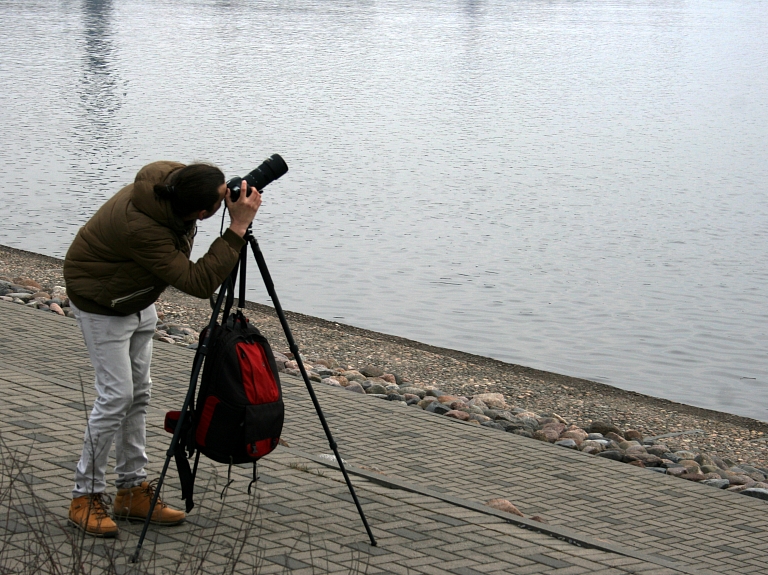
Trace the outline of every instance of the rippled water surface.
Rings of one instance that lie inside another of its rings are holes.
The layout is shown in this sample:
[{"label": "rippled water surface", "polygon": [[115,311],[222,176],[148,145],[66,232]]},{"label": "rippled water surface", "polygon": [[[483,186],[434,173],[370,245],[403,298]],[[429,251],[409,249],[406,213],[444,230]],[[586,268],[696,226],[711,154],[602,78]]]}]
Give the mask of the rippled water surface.
[{"label": "rippled water surface", "polygon": [[[768,240],[768,3],[757,1],[341,1],[133,0],[35,1],[0,1],[0,212],[0,243],[62,257],[79,226],[144,164],[157,159],[214,161],[230,176],[245,173],[275,151],[289,163],[290,173],[267,189],[256,232],[286,309],[707,407],[768,420],[768,370],[766,292]],[[218,232],[218,220],[207,220],[198,236],[197,257]],[[251,299],[268,301],[253,265]]]}]

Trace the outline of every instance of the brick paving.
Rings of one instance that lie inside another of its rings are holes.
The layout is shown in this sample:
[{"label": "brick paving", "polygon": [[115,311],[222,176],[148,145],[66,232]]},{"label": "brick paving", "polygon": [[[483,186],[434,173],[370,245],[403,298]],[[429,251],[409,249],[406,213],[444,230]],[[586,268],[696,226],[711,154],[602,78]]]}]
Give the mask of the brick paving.
[{"label": "brick paving", "polygon": [[[281,447],[259,463],[260,480],[254,496],[246,495],[251,469],[245,466],[232,468],[234,482],[221,499],[227,467],[203,460],[196,488],[196,507],[184,525],[151,529],[139,564],[127,564],[142,524],[121,522],[121,535],[115,540],[82,539],[66,520],[73,474],[87,415],[93,400],[92,370],[75,321],[0,301],[0,573],[54,573],[53,564],[66,566],[65,572],[164,573],[449,573],[460,575],[507,573],[601,574],[768,573],[768,503],[474,425],[318,384],[315,389],[379,545],[372,548],[340,473],[321,456],[331,452],[302,380],[283,378],[287,420],[283,436],[290,447]],[[160,473],[170,438],[161,428],[165,410],[180,408],[187,385],[193,352],[158,342],[153,358],[153,397],[148,416],[149,473],[153,477]],[[511,500],[526,516],[542,515],[548,524],[510,516],[482,505],[487,500],[500,497]],[[170,504],[181,506],[173,463],[163,495]]]}]

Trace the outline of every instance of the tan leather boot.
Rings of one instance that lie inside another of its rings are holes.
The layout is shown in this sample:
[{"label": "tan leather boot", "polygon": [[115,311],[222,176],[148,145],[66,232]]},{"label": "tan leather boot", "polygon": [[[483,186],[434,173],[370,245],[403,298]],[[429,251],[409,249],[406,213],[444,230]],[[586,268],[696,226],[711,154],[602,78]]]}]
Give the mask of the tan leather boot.
[{"label": "tan leather boot", "polygon": [[107,510],[109,503],[108,497],[102,493],[98,493],[77,497],[72,500],[69,511],[69,521],[82,530],[87,534],[97,537],[115,537],[119,531],[118,527],[110,517]]},{"label": "tan leather boot", "polygon": [[[139,486],[118,490],[114,503],[114,516],[118,519],[132,519],[145,520],[156,488],[157,479],[150,482],[144,482]],[[185,520],[185,512],[172,509],[158,497],[150,523],[162,525],[175,525]]]}]

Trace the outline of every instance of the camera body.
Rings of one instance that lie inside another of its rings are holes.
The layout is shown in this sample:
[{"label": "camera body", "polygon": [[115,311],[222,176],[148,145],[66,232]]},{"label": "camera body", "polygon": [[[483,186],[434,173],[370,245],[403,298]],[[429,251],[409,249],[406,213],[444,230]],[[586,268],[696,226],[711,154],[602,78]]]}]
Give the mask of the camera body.
[{"label": "camera body", "polygon": [[[241,192],[241,187],[242,179],[246,181],[249,187],[252,186],[261,192],[266,185],[285,174],[288,170],[288,166],[279,154],[273,154],[252,171],[243,177],[235,177],[230,179],[226,184],[230,191],[230,197],[233,202],[238,200]],[[250,190],[246,195],[250,196]]]}]

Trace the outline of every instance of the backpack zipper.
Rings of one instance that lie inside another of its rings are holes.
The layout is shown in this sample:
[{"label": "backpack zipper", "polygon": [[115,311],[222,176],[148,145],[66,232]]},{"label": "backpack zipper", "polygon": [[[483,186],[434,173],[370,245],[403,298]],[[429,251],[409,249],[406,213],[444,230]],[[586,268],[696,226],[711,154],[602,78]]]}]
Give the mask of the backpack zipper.
[{"label": "backpack zipper", "polygon": [[153,290],[156,286],[150,286],[150,287],[140,290],[126,296],[125,296],[111,300],[111,307],[115,308],[114,307],[118,304],[122,303],[133,298],[147,293]]}]

